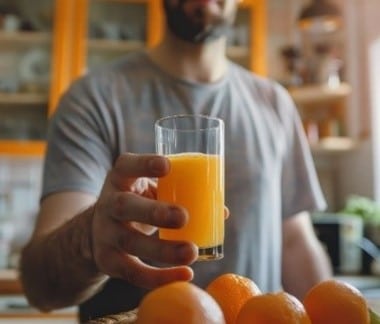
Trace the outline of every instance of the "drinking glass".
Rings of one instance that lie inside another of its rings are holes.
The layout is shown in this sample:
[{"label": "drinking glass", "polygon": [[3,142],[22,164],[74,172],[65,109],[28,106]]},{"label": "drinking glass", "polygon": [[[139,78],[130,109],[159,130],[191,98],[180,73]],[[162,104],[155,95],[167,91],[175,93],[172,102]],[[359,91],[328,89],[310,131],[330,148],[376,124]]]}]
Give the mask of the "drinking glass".
[{"label": "drinking glass", "polygon": [[167,156],[171,164],[170,173],[164,177],[158,179],[158,200],[180,205],[186,208],[189,214],[189,221],[184,227],[177,229],[159,228],[159,237],[168,240],[185,240],[194,242],[198,247],[199,261],[206,260],[215,260],[223,257],[224,228],[224,124],[221,119],[200,115],[175,115],[159,119],[155,124],[156,153]]}]

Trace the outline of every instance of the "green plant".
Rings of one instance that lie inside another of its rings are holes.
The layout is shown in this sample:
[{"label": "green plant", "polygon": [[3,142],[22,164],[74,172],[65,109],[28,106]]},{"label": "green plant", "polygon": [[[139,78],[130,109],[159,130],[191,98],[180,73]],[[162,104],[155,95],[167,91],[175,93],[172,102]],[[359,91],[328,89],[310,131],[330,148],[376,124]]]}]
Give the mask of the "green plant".
[{"label": "green plant", "polygon": [[340,213],[344,214],[355,215],[363,219],[364,223],[380,223],[380,204],[369,198],[363,196],[353,195],[348,198],[344,207],[340,212]]},{"label": "green plant", "polygon": [[370,324],[380,324],[380,316],[374,311],[375,310],[369,309],[370,317]]}]

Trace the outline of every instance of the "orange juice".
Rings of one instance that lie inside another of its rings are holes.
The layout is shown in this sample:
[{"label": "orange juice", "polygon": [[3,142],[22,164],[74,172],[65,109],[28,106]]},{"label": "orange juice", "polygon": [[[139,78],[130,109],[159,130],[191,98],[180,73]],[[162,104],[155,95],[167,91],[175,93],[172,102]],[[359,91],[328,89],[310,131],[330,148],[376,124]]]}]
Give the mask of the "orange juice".
[{"label": "orange juice", "polygon": [[183,228],[177,229],[160,229],[159,234],[161,239],[174,240],[185,240],[194,242],[201,249],[205,249],[217,247],[223,245],[224,237],[224,164],[223,157],[218,155],[211,155],[199,153],[181,153],[183,154],[167,155],[171,163],[171,169],[168,175],[158,180],[158,200],[174,203],[185,207],[189,213],[189,221]]}]

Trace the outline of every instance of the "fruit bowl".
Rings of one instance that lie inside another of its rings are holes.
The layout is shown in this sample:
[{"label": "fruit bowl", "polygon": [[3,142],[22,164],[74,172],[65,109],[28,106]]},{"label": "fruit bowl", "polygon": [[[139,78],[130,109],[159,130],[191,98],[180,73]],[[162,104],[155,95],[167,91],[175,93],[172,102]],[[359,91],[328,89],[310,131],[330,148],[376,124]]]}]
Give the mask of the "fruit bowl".
[{"label": "fruit bowl", "polygon": [[86,324],[134,324],[137,318],[137,309],[135,309],[130,311],[111,315],[91,320],[85,323]]}]

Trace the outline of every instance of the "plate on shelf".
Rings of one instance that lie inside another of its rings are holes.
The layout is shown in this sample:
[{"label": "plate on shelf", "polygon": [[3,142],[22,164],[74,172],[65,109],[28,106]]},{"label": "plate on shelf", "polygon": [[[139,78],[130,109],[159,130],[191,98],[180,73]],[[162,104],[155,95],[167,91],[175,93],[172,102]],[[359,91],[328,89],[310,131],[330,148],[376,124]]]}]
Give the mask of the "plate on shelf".
[{"label": "plate on shelf", "polygon": [[27,52],[22,58],[19,65],[19,74],[21,83],[25,90],[29,92],[40,92],[46,90],[49,84],[50,78],[50,55],[46,50],[35,48]]}]

